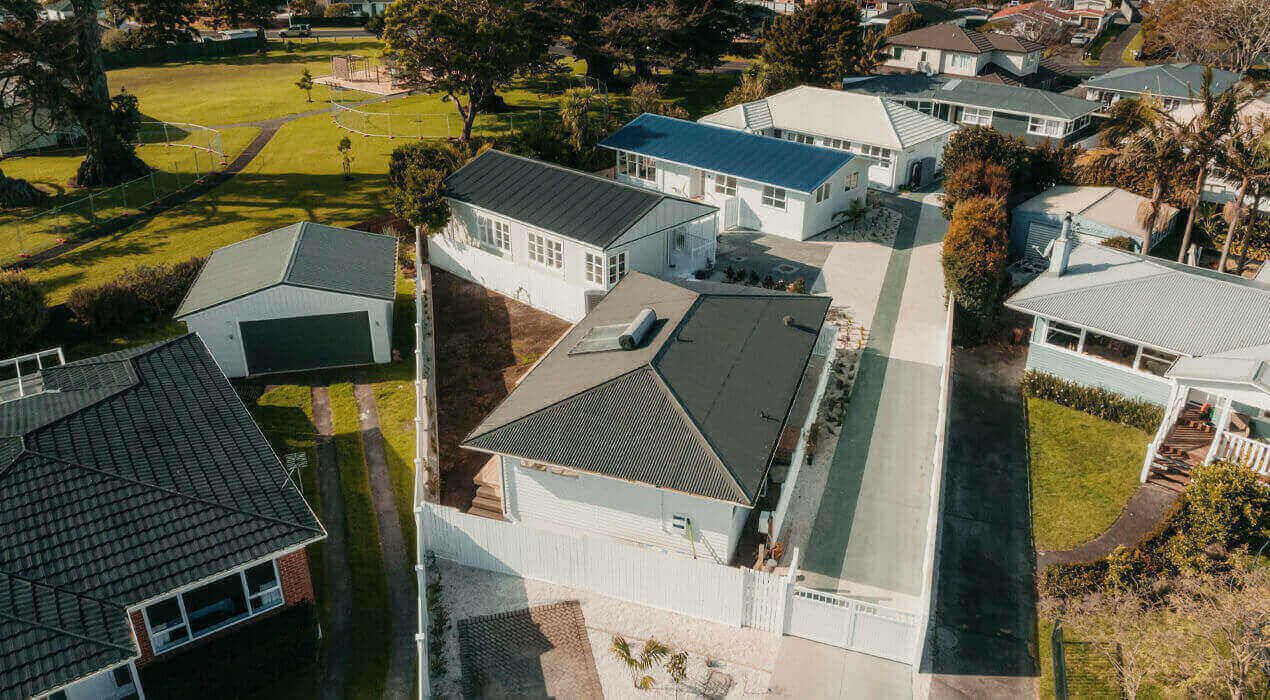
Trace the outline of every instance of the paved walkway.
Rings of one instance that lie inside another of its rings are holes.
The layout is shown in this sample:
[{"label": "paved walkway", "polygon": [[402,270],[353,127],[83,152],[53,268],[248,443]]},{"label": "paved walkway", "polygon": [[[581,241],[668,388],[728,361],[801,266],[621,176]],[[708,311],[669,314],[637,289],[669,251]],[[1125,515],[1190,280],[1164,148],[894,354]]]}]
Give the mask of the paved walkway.
[{"label": "paved walkway", "polygon": [[327,386],[314,386],[311,391],[314,423],[317,431],[317,456],[318,482],[323,524],[328,534],[323,546],[323,569],[327,602],[330,612],[330,628],[325,632],[324,661],[324,673],[320,693],[321,700],[344,700],[346,694],[347,676],[351,654],[350,642],[352,626],[352,583],[348,560],[345,511],[340,484],[340,476],[334,444],[334,426]]},{"label": "paved walkway", "polygon": [[411,558],[406,549],[397,511],[372,387],[361,377],[353,387],[359,411],[359,423],[372,500],[378,527],[381,554],[387,578],[392,631],[387,679],[385,685],[385,698],[404,700],[410,696],[415,676],[416,648],[414,641],[418,596]]},{"label": "paved walkway", "polygon": [[861,653],[856,653],[798,638],[786,636],[782,640],[772,677],[771,695],[783,698],[873,698],[889,700],[906,700],[913,697],[912,672],[909,666]]},{"label": "paved walkway", "polygon": [[1132,547],[1140,542],[1160,524],[1178,497],[1177,493],[1153,483],[1144,483],[1137,490],[1114,523],[1098,537],[1079,547],[1068,550],[1039,552],[1037,558],[1037,569],[1038,575],[1050,565],[1057,563],[1081,563],[1090,562],[1106,557],[1119,546]]},{"label": "paved walkway", "polygon": [[1105,45],[1099,57],[1099,67],[1109,70],[1124,66],[1123,53],[1128,45],[1141,30],[1141,24],[1136,22],[1128,24],[1121,33]]}]

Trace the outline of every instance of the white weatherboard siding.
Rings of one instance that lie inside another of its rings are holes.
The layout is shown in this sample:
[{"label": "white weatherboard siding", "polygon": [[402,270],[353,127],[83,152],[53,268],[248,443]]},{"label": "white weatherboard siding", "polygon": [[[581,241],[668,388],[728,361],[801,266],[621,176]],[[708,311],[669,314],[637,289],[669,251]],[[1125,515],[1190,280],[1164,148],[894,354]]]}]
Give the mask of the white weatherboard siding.
[{"label": "white weatherboard siding", "polygon": [[247,364],[238,322],[368,311],[374,359],[378,364],[391,361],[392,301],[284,285],[279,285],[181,318],[191,332],[197,332],[227,377],[242,377],[247,375]]},{"label": "white weatherboard siding", "polygon": [[[626,254],[626,271],[639,271],[652,275],[687,274],[704,264],[704,257],[714,258],[713,246],[700,252],[697,260],[675,259],[680,267],[673,269],[669,266],[673,232],[681,230],[686,234],[688,253],[696,244],[713,243],[715,225],[713,214],[693,222],[679,223],[692,214],[686,212],[687,204],[665,199],[606,249],[582,243],[469,204],[451,200],[452,219],[444,231],[428,239],[430,264],[526,304],[572,322],[578,322],[586,313],[586,292],[591,291],[606,292],[612,285],[608,279],[608,258]],[[549,268],[530,260],[528,246],[530,232],[562,243],[563,263],[561,268]],[[478,215],[507,223],[510,235],[510,250],[500,250],[479,241]],[[586,253],[605,257],[604,277],[600,282],[588,281],[586,274]]]},{"label": "white weatherboard siding", "polygon": [[645,485],[572,470],[544,471],[524,466],[519,458],[502,456],[503,481],[508,484],[506,509],[511,517],[524,522],[593,535],[603,535],[625,541],[692,555],[693,545],[683,531],[674,527],[675,515],[689,517],[696,535],[695,553],[698,558],[717,559],[726,564],[730,559],[750,509],[742,506]]}]

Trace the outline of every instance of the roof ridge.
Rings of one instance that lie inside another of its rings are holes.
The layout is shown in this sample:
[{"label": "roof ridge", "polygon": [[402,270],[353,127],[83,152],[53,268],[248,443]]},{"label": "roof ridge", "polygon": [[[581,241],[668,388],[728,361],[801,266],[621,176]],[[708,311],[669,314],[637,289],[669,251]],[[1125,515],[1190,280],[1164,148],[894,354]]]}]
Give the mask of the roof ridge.
[{"label": "roof ridge", "polygon": [[127,610],[125,606],[114,601],[98,597],[85,593],[68,589],[62,586],[49,583],[5,569],[0,569],[0,575],[5,576],[29,583],[34,586],[38,586],[103,605],[119,608],[121,610]]},{"label": "roof ridge", "polygon": [[569,167],[549,161],[531,158],[496,148],[490,148],[477,155],[477,159],[486,153],[492,152],[505,156],[558,170],[575,175],[581,176],[599,182],[605,183],[652,196],[659,201],[669,199],[697,204],[701,204],[690,199],[659,191],[630,184],[613,179],[600,176],[586,171]]},{"label": "roof ridge", "polygon": [[692,429],[692,431],[721,468],[737,495],[748,503],[752,503],[756,500],[746,493],[739,480],[696,421],[687,410],[679,396],[669,384],[656,366],[650,362],[646,366],[656,383],[666,394],[674,408]]},{"label": "roof ridge", "polygon": [[253,517],[270,522],[308,532],[325,532],[320,528],[314,528],[238,507],[222,503],[218,501],[184,492],[104,469],[39,451],[27,449],[28,453],[60,463],[136,485],[143,486],[175,496],[231,512]]},{"label": "roof ridge", "polygon": [[[37,621],[0,611],[0,617],[6,618],[85,641],[134,654],[139,650],[135,648],[117,644],[107,640],[98,639],[90,636],[77,633]],[[125,612],[122,608],[121,612]]]},{"label": "roof ridge", "polygon": [[280,277],[276,280],[275,284],[281,284],[286,283],[289,278],[308,226],[310,222],[306,221],[296,222],[297,230],[293,240],[286,264]]}]

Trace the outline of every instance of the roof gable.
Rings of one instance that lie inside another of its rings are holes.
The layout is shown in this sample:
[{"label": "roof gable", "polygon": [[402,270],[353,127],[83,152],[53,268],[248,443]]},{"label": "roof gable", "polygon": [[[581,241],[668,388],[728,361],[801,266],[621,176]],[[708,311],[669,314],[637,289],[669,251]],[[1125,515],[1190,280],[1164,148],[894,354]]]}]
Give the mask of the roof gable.
[{"label": "roof gable", "polygon": [[644,155],[671,162],[721,173],[752,181],[807,193],[811,192],[851,161],[852,155],[846,152],[748,133],[734,129],[644,113],[601,142],[598,146]]},{"label": "roof gable", "polygon": [[895,35],[887,39],[887,44],[933,49],[964,52],[976,54],[986,53],[996,50],[1019,53],[1024,53],[1042,50],[1044,47],[1032,41],[996,32],[982,32],[949,23],[933,24],[910,31]]},{"label": "roof gable", "polygon": [[[1180,63],[1133,67],[1122,67],[1086,81],[1083,85],[1090,87],[1166,97],[1198,99],[1203,81],[1205,66],[1197,63]],[[1214,67],[1212,89],[1214,94],[1219,94],[1235,85],[1241,78],[1240,74]]]}]

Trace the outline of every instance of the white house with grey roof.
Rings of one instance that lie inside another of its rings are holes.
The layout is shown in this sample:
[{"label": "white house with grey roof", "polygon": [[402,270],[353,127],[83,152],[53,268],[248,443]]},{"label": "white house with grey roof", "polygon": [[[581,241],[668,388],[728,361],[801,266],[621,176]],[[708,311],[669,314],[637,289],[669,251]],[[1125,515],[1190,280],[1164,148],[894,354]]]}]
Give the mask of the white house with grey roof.
[{"label": "white house with grey roof", "polygon": [[509,396],[470,433],[462,447],[489,453],[501,487],[501,517],[551,530],[595,535],[729,564],[753,510],[772,507],[770,472],[778,461],[791,458],[780,449],[789,435],[798,440],[819,388],[826,380],[826,347],[832,344],[833,330],[822,333],[830,299],[686,280],[668,281],[634,272],[626,277],[522,379]]},{"label": "white house with grey roof", "polygon": [[743,230],[758,231],[803,241],[836,226],[842,220],[838,215],[856,202],[864,203],[868,184],[868,168],[874,159],[835,149],[767,136],[732,128],[643,113],[597,145],[615,152],[616,180],[715,206],[720,210],[719,231]]},{"label": "white house with grey roof", "polygon": [[233,377],[390,362],[396,279],[396,237],[301,222],[213,251],[174,316],[202,338],[226,376]]},{"label": "white house with grey roof", "polygon": [[685,276],[713,263],[715,257],[716,207],[555,165],[489,149],[447,178],[444,191],[453,215],[443,232],[428,238],[429,264],[574,323],[629,272],[637,271],[660,276]]},{"label": "white house with grey roof", "polygon": [[792,88],[759,100],[731,107],[701,118],[700,122],[803,143],[842,150],[870,158],[872,162],[868,169],[869,186],[891,193],[904,186],[922,186],[932,181],[940,167],[942,152],[948,138],[958,128],[945,121],[882,98],[805,85]]},{"label": "white house with grey roof", "polygon": [[1051,246],[1048,270],[1010,297],[1006,306],[1035,317],[1027,362],[1028,369],[1165,407],[1165,417],[1148,450],[1142,476],[1174,489],[1186,486],[1191,466],[1217,459],[1240,461],[1264,476],[1270,476],[1270,320],[1270,285],[1114,249],[1080,238],[1068,230]]},{"label": "white house with grey roof", "polygon": [[[1189,120],[1198,114],[1206,66],[1198,63],[1179,63],[1145,66],[1133,66],[1118,68],[1082,82],[1086,99],[1099,104],[1100,113],[1104,113],[1120,99],[1130,98],[1158,100],[1163,109],[1177,117]],[[1213,67],[1212,93],[1216,95],[1233,88],[1243,77],[1238,73]]]}]

